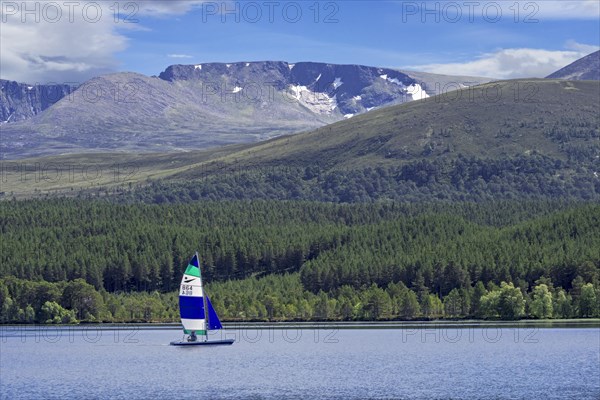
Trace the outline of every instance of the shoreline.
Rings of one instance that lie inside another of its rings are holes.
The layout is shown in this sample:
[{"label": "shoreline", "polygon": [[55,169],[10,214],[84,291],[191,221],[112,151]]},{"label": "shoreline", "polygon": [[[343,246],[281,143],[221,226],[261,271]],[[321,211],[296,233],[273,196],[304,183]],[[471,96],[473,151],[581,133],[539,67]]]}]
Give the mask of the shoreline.
[{"label": "shoreline", "polygon": [[[223,330],[250,329],[392,329],[408,329],[454,328],[458,329],[481,328],[540,328],[544,329],[569,328],[600,328],[600,318],[591,318],[589,319],[540,320],[493,321],[489,320],[442,320],[420,321],[303,321],[281,322],[223,322]],[[156,329],[173,330],[181,329],[181,323],[145,323],[90,323],[68,324],[0,324],[0,332],[6,328],[30,330],[38,328],[74,329],[81,330],[90,329],[113,330],[137,328],[148,330]]]}]

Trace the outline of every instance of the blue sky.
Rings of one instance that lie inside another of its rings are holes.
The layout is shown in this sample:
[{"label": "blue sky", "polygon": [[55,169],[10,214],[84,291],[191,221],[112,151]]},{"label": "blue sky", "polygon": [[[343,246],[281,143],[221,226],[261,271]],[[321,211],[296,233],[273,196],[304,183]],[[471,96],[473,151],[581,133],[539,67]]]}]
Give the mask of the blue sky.
[{"label": "blue sky", "polygon": [[403,68],[450,74],[476,75],[503,78],[543,76],[597,49],[600,44],[600,5],[596,0],[570,1],[481,1],[477,2],[395,1],[245,1],[211,2],[191,0],[187,1],[158,1],[120,2],[117,21],[113,2],[103,3],[102,17],[95,21],[83,20],[81,11],[73,13],[74,21],[69,21],[65,9],[59,22],[43,21],[54,17],[50,8],[45,11],[40,7],[41,21],[22,21],[22,10],[2,6],[3,18],[0,28],[0,64],[3,78],[24,81],[81,81],[98,74],[114,71],[132,71],[154,76],[172,64],[269,60],[329,62]]}]

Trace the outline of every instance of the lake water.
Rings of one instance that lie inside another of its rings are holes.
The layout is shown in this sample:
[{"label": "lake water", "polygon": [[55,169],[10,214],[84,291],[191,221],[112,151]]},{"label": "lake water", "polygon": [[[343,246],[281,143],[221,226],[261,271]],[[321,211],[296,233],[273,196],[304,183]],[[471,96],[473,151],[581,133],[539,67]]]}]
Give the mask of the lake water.
[{"label": "lake water", "polygon": [[551,329],[498,327],[432,327],[417,329],[410,326],[393,329],[261,329],[251,328],[226,330],[210,338],[230,337],[238,340],[231,346],[199,347],[172,347],[167,343],[183,337],[180,330],[131,327],[118,330],[74,327],[2,328],[0,343],[0,399],[69,399],[73,398],[150,399],[371,399],[600,399],[600,328]]}]

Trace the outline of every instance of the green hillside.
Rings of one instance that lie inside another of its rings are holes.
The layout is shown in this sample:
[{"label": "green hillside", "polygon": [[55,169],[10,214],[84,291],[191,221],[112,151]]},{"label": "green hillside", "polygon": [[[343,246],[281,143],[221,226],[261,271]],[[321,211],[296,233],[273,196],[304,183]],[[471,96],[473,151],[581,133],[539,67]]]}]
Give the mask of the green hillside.
[{"label": "green hillside", "polygon": [[80,165],[90,164],[106,172],[118,164],[125,172],[116,179],[109,172],[100,179],[85,179],[80,173],[74,180],[52,179],[25,182],[13,165],[3,181],[4,196],[38,196],[47,193],[90,195],[117,195],[121,199],[154,202],[188,201],[198,199],[300,199],[345,202],[382,199],[419,200],[433,197],[454,200],[470,200],[525,197],[596,199],[600,194],[600,81],[515,80],[487,84],[371,112],[309,132],[282,137],[258,144],[229,146],[205,152],[133,155],[123,153],[52,157],[21,161],[26,165]]},{"label": "green hillside", "polygon": [[[581,157],[581,161],[589,161],[600,153],[600,81],[572,82],[553,80],[513,80],[486,84],[417,101],[374,111],[306,133],[277,138],[257,145],[253,145],[224,157],[223,161],[251,166],[277,163],[307,166],[316,164],[325,168],[355,168],[363,166],[392,165],[425,158],[454,158],[458,155],[488,159],[537,154],[564,160]],[[587,154],[583,148],[594,150]]]},{"label": "green hillside", "polygon": [[517,80],[488,84],[419,101],[378,110],[310,132],[276,139],[244,148],[175,173],[167,180],[156,183],[125,198],[155,202],[190,201],[198,198],[217,199],[301,199],[340,202],[368,201],[385,199],[416,201],[435,199],[458,200],[478,200],[529,198],[544,198],[589,200],[600,198],[600,82],[571,82],[547,80]]}]

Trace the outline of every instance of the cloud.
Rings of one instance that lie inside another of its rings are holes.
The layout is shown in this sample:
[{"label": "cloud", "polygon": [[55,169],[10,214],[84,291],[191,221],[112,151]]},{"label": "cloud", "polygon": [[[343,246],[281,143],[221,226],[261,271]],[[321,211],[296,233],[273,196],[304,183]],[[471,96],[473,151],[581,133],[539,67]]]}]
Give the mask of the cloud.
[{"label": "cloud", "polygon": [[508,49],[502,49],[492,53],[486,53],[471,61],[456,63],[444,63],[409,66],[405,68],[427,72],[450,75],[459,75],[478,76],[505,79],[535,77],[544,77],[585,56],[598,49],[598,47],[578,43],[571,41],[567,43],[568,50],[557,51],[549,50],[524,48]]},{"label": "cloud", "polygon": [[[116,71],[120,67],[116,54],[127,49],[129,41],[125,33],[134,30],[144,30],[140,19],[175,15],[189,12],[203,1],[185,1],[97,2],[92,1],[76,2],[46,2],[42,1],[25,3],[20,1],[0,2],[0,78],[28,83],[67,82],[80,83],[92,77]],[[123,22],[126,17],[131,23]],[[120,5],[117,10],[115,4]]]},{"label": "cloud", "polygon": [[193,58],[193,56],[186,54],[168,54],[167,56],[170,58]]},{"label": "cloud", "polygon": [[[0,53],[1,78],[31,83],[58,82],[79,82],[93,76],[114,70],[118,65],[113,53],[126,49],[128,39],[116,31],[113,18],[104,14],[97,20],[91,7],[85,9],[88,13],[84,19],[81,7],[70,14],[69,9],[56,2],[60,9],[44,9],[37,3],[17,3],[18,10],[2,8],[0,38],[2,42]],[[23,13],[22,4],[34,4],[29,8],[35,12],[30,14]]]},{"label": "cloud", "polygon": [[566,46],[565,46],[567,49],[582,53],[585,55],[590,54],[598,50],[600,46],[594,45],[590,45],[578,43],[574,40],[570,40],[566,42]]}]

